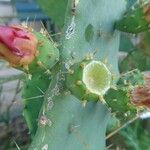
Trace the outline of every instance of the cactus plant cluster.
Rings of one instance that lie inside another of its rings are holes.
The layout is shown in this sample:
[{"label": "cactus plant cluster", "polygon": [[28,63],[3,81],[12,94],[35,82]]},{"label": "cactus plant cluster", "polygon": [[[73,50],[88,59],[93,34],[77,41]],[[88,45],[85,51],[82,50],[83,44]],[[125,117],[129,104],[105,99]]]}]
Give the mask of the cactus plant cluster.
[{"label": "cactus plant cluster", "polygon": [[121,124],[137,115],[144,110],[143,106],[149,107],[149,98],[144,104],[134,95],[138,95],[141,87],[145,91],[146,96],[148,90],[145,86],[149,85],[145,80],[143,73],[137,69],[125,73],[119,74],[118,67],[118,53],[120,37],[120,30],[126,32],[137,33],[149,30],[149,3],[137,3],[134,8],[126,13],[129,2],[124,0],[68,0],[64,30],[62,36],[62,46],[58,49],[50,37],[46,32],[39,33],[30,27],[20,27],[16,26],[8,27],[0,26],[0,57],[6,59],[10,64],[24,71],[26,75],[24,82],[24,86],[22,94],[24,109],[23,113],[33,138],[31,145],[28,150],[62,150],[96,150],[105,150],[105,137],[106,127],[111,113],[116,116]]}]

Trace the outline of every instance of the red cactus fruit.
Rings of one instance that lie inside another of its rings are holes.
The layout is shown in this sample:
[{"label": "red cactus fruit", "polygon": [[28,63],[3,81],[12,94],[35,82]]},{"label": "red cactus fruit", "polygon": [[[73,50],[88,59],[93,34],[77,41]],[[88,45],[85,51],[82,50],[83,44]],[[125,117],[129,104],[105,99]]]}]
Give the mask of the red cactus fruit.
[{"label": "red cactus fruit", "polygon": [[16,67],[23,66],[27,66],[33,61],[37,54],[37,47],[38,41],[34,35],[26,29],[20,26],[4,26],[0,25],[0,58],[2,58],[8,61],[12,66]]},{"label": "red cactus fruit", "polygon": [[134,89],[131,93],[131,99],[132,103],[138,106],[140,106],[149,107],[150,109],[150,75],[145,75],[144,80],[145,80],[145,84],[142,86],[134,88]]}]

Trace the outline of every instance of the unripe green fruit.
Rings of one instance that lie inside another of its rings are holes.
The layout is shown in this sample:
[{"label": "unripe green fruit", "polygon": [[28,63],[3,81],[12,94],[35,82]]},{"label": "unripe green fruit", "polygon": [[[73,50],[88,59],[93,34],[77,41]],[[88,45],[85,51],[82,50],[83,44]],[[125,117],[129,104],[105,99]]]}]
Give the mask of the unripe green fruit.
[{"label": "unripe green fruit", "polygon": [[40,33],[36,32],[34,32],[34,34],[37,38],[39,43],[38,46],[38,53],[39,53],[37,57],[35,59],[29,66],[29,73],[33,73],[38,71],[42,71],[45,72],[49,70],[56,64],[59,59],[59,50],[54,46],[53,42],[52,42],[45,36]]},{"label": "unripe green fruit", "polygon": [[92,101],[96,101],[105,94],[110,87],[111,83],[111,74],[109,70],[106,66],[106,65],[99,61],[91,60],[93,61],[85,61],[85,60],[80,63],[75,64],[71,67],[69,72],[66,76],[66,85],[67,87],[71,92],[74,96],[81,100]]}]

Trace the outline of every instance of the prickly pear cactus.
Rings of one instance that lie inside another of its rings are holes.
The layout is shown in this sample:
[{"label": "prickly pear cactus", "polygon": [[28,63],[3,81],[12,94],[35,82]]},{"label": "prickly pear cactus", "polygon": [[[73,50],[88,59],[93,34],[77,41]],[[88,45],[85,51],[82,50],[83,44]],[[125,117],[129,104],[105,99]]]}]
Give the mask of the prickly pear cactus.
[{"label": "prickly pear cactus", "polygon": [[[145,106],[145,103],[149,103],[149,99],[141,102],[137,97],[142,88],[144,92],[144,96],[146,96],[148,90],[147,85],[149,85],[149,78],[146,79],[148,83],[144,84],[144,75],[138,70],[134,70],[120,75],[118,71],[118,52],[120,40],[120,33],[118,30],[126,29],[124,23],[128,23],[127,27],[131,24],[127,21],[134,21],[138,26],[143,18],[143,7],[148,11],[147,5],[138,8],[125,17],[124,14],[128,7],[127,2],[123,0],[68,0],[66,15],[65,24],[60,51],[54,46],[56,45],[44,35],[31,31],[35,40],[34,44],[30,41],[30,45],[34,47],[32,50],[32,57],[29,56],[28,50],[25,45],[14,48],[14,45],[20,43],[15,42],[10,44],[11,38],[5,38],[1,31],[0,36],[0,45],[3,49],[0,49],[0,56],[8,61],[16,67],[19,67],[24,70],[27,75],[23,92],[24,106],[25,104],[24,114],[31,133],[36,133],[28,150],[63,150],[105,150],[105,138],[106,128],[111,112],[118,118],[120,124],[136,116],[139,111],[135,106],[141,104]],[[16,28],[10,32],[22,38],[26,41],[21,42],[26,44],[28,37],[25,33],[21,31],[18,33],[19,28]],[[132,27],[133,30],[128,32],[138,33],[149,29],[148,24],[141,27],[143,28]],[[129,19],[131,13],[132,17],[135,12],[134,20]],[[140,19],[136,17],[139,17],[137,11],[140,11]],[[145,17],[143,21],[148,21]],[[130,101],[132,97],[135,101]],[[129,30],[122,30],[127,32]],[[9,54],[14,57],[11,58]]]},{"label": "prickly pear cactus", "polygon": [[[82,95],[82,91],[76,90],[78,92],[68,91],[69,87],[68,86],[70,81],[70,86],[75,81],[69,80],[65,80],[72,75],[78,77],[79,72],[74,67],[77,63],[81,65],[80,71],[82,72],[82,61],[90,59],[103,62],[111,73],[113,75],[118,75],[117,60],[117,55],[113,55],[118,52],[119,44],[119,33],[114,30],[114,22],[119,19],[124,12],[126,7],[126,2],[121,0],[112,0],[111,2],[107,0],[98,0],[90,1],[92,0],[73,1],[69,0],[66,17],[66,25],[64,31],[63,43],[63,47],[61,52],[61,56],[60,67],[62,69],[58,71],[58,75],[52,82],[49,88],[45,97],[45,100],[41,114],[39,117],[39,125],[38,130],[35,136],[32,144],[29,149],[51,149],[56,150],[61,149],[70,150],[68,149],[81,150],[85,149],[92,150],[105,149],[105,132],[107,123],[110,115],[108,109],[103,105],[102,96],[104,95],[98,95],[100,100],[92,103],[93,99],[87,96],[85,100],[92,101],[90,102],[84,102],[79,95]],[[75,89],[80,88],[80,82],[82,85],[82,78],[77,87],[75,82]],[[105,80],[105,76],[102,76],[101,81]],[[114,11],[108,11],[109,6]],[[73,10],[72,7],[76,7]],[[56,73],[53,74],[56,76]]]}]

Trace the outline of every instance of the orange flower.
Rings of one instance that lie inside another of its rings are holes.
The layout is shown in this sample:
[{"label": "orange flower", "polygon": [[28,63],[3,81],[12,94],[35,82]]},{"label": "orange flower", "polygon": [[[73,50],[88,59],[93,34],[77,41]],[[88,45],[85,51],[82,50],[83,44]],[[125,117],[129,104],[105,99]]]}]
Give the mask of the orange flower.
[{"label": "orange flower", "polygon": [[0,25],[0,58],[2,58],[8,61],[12,66],[16,67],[23,66],[27,66],[33,61],[37,54],[37,47],[38,41],[34,35],[26,29],[20,26],[10,26],[8,27]]},{"label": "orange flower", "polygon": [[132,92],[131,95],[131,99],[132,103],[138,106],[140,106],[149,107],[150,109],[150,76],[146,75],[145,76],[145,83],[144,85],[140,87],[136,87]]}]

